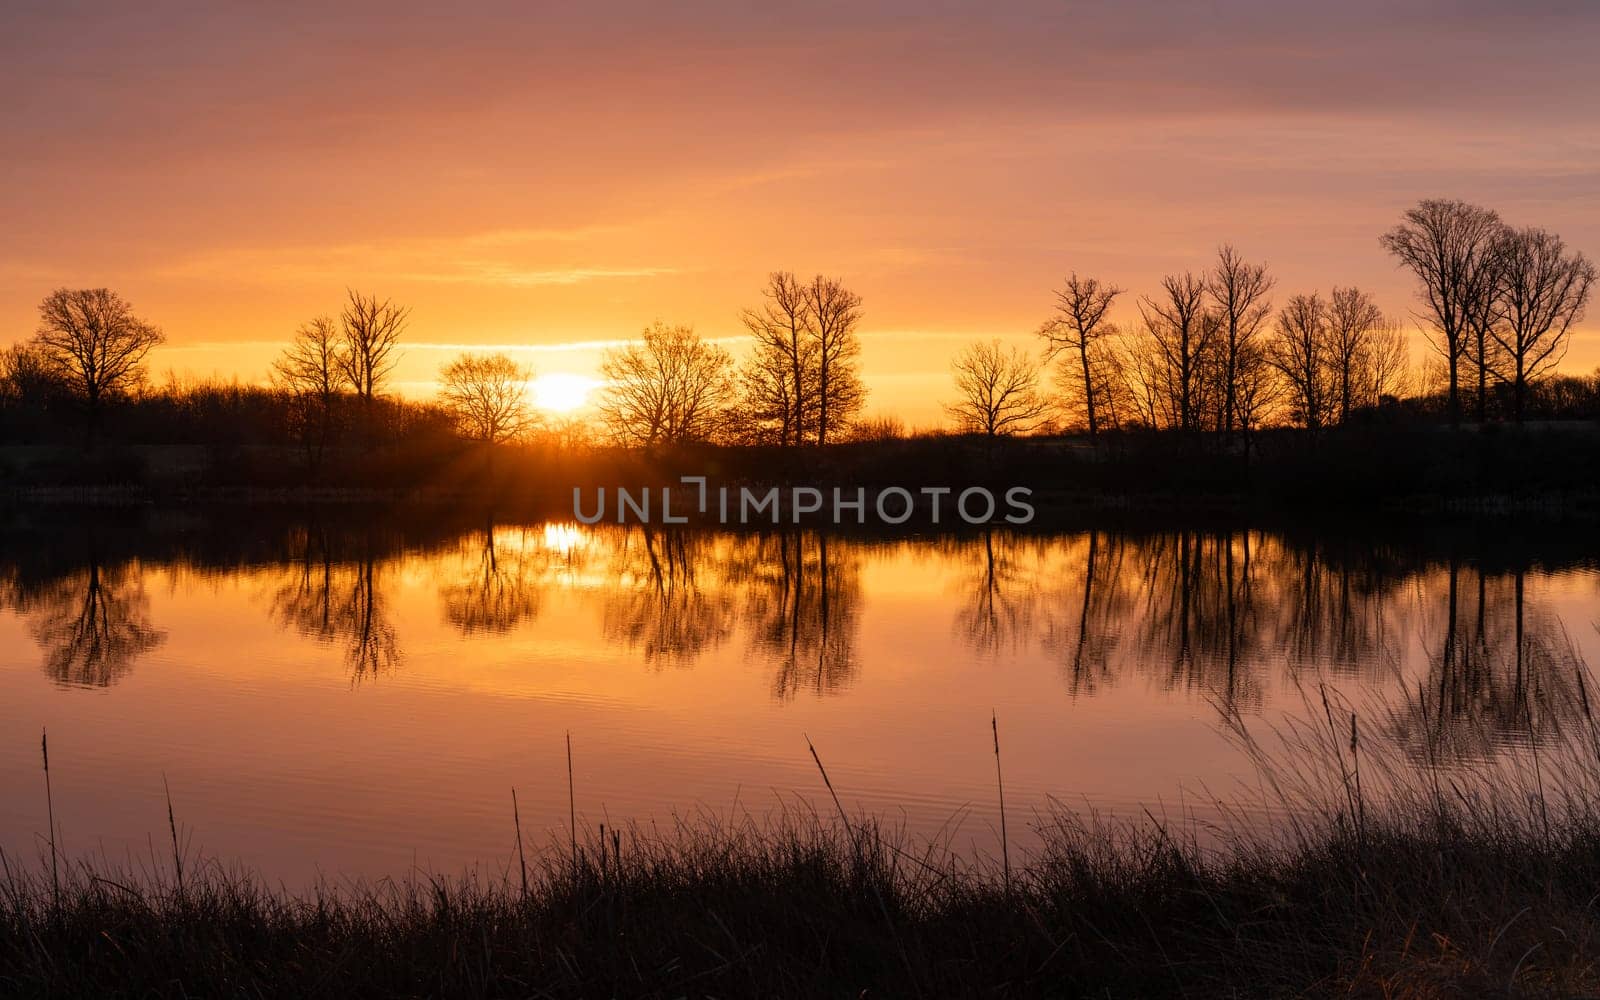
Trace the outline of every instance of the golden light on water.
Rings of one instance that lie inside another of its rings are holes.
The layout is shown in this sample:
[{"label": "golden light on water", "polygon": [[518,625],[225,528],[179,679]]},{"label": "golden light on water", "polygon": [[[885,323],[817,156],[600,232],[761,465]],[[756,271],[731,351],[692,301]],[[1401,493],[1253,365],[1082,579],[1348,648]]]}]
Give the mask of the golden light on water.
[{"label": "golden light on water", "polygon": [[586,547],[589,543],[589,536],[580,526],[570,523],[548,523],[543,526],[543,538],[545,549],[566,555],[576,549]]},{"label": "golden light on water", "polygon": [[554,373],[537,376],[530,384],[533,394],[534,405],[543,410],[555,413],[569,413],[584,407],[589,401],[590,394],[600,384],[595,380],[585,376],[566,373]]}]

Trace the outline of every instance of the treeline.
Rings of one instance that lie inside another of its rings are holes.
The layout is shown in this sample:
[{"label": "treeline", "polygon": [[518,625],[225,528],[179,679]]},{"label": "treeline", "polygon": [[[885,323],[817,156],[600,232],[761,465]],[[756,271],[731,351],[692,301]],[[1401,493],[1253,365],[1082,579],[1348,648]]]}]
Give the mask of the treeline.
[{"label": "treeline", "polygon": [[[1557,374],[1574,326],[1583,316],[1597,274],[1593,263],[1546,229],[1509,227],[1491,210],[1452,200],[1427,200],[1410,210],[1380,242],[1418,281],[1421,317],[1437,357],[1419,369],[1411,364],[1403,322],[1386,314],[1369,293],[1354,286],[1295,292],[1274,307],[1275,281],[1264,264],[1250,262],[1225,244],[1210,269],[1165,276],[1158,291],[1138,298],[1136,323],[1120,328],[1109,316],[1124,288],[1074,272],[1057,291],[1054,313],[1038,329],[1044,345],[1039,359],[996,342],[971,345],[953,365],[961,399],[947,409],[965,429],[990,435],[1026,433],[1064,421],[1094,437],[1104,430],[1151,429],[1210,434],[1248,449],[1252,432],[1274,424],[1316,431],[1357,421],[1461,423],[1463,386],[1475,389],[1475,421],[1600,418],[1600,372],[1584,377]],[[1048,375],[1058,392],[1040,387]]]},{"label": "treeline", "polygon": [[[536,372],[502,352],[463,354],[442,366],[434,399],[405,401],[391,391],[411,313],[391,300],[350,290],[339,312],[313,317],[298,328],[262,383],[150,382],[146,361],[163,334],[107,289],[58,289],[44,299],[34,337],[0,352],[0,443],[55,446],[54,457],[9,457],[33,470],[21,480],[124,479],[131,445],[201,448],[203,459],[168,456],[168,463],[201,462],[208,481],[414,484],[472,475],[508,442],[547,455],[590,455],[602,445],[653,457],[712,446],[758,446],[762,452],[907,438],[904,422],[892,416],[864,417],[867,392],[860,365],[861,296],[835,278],[776,272],[740,318],[749,342],[739,356],[687,326],[655,323],[638,340],[604,354],[593,419],[560,419],[537,408],[529,394]],[[1074,271],[1057,291],[1034,353],[992,341],[969,344],[955,359],[949,413],[960,432],[992,438],[1082,433],[1102,465],[1180,449],[1208,453],[1227,477],[1257,454],[1264,429],[1321,448],[1331,429],[1455,426],[1469,413],[1477,422],[1600,419],[1600,377],[1556,372],[1596,280],[1595,265],[1545,229],[1509,227],[1492,211],[1458,201],[1428,200],[1407,212],[1380,242],[1418,281],[1420,310],[1436,358],[1413,365],[1404,326],[1359,287],[1296,291],[1275,302],[1276,281],[1267,268],[1224,245],[1209,268],[1165,276],[1158,289],[1136,298],[1133,323],[1111,318],[1124,288]]]}]

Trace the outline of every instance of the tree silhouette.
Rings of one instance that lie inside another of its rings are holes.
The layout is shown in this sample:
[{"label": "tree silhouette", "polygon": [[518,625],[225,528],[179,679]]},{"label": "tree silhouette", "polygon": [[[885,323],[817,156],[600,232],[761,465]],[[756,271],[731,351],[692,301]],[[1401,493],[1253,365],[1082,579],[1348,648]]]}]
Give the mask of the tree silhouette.
[{"label": "tree silhouette", "polygon": [[865,401],[865,389],[858,376],[856,366],[860,348],[856,330],[861,316],[862,297],[844,287],[840,279],[823,277],[819,273],[802,290],[816,347],[818,407],[817,445],[827,445],[830,433],[845,430]]},{"label": "tree silhouette", "polygon": [[733,362],[727,351],[704,340],[688,326],[670,326],[657,322],[644,331],[642,341],[607,351],[601,362],[601,373],[607,384],[597,403],[601,418],[611,439],[621,444],[649,447],[662,444],[679,444],[708,440],[722,431],[733,394]]},{"label": "tree silhouette", "polygon": [[1363,372],[1373,370],[1378,338],[1386,325],[1382,312],[1370,295],[1354,287],[1334,287],[1326,313],[1327,331],[1326,365],[1331,369],[1330,387],[1332,395],[1329,409],[1336,412],[1339,424],[1348,424],[1353,406],[1368,401],[1363,398]]},{"label": "tree silhouette", "polygon": [[1160,296],[1140,298],[1139,309],[1143,323],[1143,335],[1132,344],[1134,376],[1141,382],[1137,394],[1143,400],[1147,419],[1152,426],[1165,426],[1187,432],[1200,429],[1205,400],[1205,373],[1222,327],[1217,316],[1204,310],[1205,281],[1188,272],[1164,277]]},{"label": "tree silhouette", "polygon": [[61,289],[50,293],[40,305],[40,325],[33,342],[45,360],[87,408],[86,444],[93,445],[106,398],[131,386],[141,378],[143,362],[150,349],[165,340],[158,328],[134,316],[131,305],[109,289]]},{"label": "tree silhouette", "polygon": [[1257,340],[1272,312],[1268,296],[1274,283],[1263,265],[1248,264],[1229,244],[1219,248],[1216,266],[1205,276],[1205,288],[1218,320],[1216,359],[1217,396],[1221,409],[1219,426],[1225,441],[1230,439],[1240,420],[1240,394],[1251,391],[1243,384],[1252,376]]},{"label": "tree silhouette", "polygon": [[959,402],[944,407],[965,431],[981,433],[991,438],[1029,432],[1037,428],[1050,408],[1037,389],[1039,366],[1031,357],[1014,347],[1007,349],[997,340],[969,345],[952,363],[954,379],[961,397]]},{"label": "tree silhouette", "polygon": [[[1427,199],[1405,213],[1402,222],[1380,237],[1383,246],[1417,277],[1427,309],[1426,314],[1438,336],[1434,346],[1445,359],[1448,383],[1447,408],[1451,423],[1459,423],[1461,414],[1459,383],[1461,363],[1475,334],[1480,338],[1480,360],[1484,354],[1482,343],[1492,310],[1495,267],[1495,242],[1501,225],[1495,212],[1459,200]],[[1479,420],[1483,419],[1483,364],[1479,363]]]},{"label": "tree silhouette", "polygon": [[1279,314],[1273,337],[1268,346],[1269,358],[1284,380],[1292,415],[1308,430],[1317,431],[1328,422],[1333,393],[1328,372],[1330,353],[1328,314],[1325,304],[1317,294],[1292,296]]},{"label": "tree silhouette", "polygon": [[1568,250],[1562,240],[1553,233],[1533,227],[1502,230],[1496,247],[1498,305],[1491,335],[1499,350],[1502,377],[1512,385],[1514,421],[1523,422],[1529,384],[1552,370],[1565,354],[1572,326],[1582,318],[1596,277],[1596,268],[1583,254]]},{"label": "tree silhouette", "polygon": [[347,291],[347,302],[340,315],[342,340],[338,357],[340,370],[353,392],[368,406],[382,390],[398,361],[398,342],[408,323],[409,310],[396,305],[390,300],[364,295],[352,289]]},{"label": "tree silhouette", "polygon": [[344,385],[340,357],[340,335],[334,319],[320,315],[298,328],[289,346],[272,364],[272,376],[275,383],[289,393],[296,403],[297,430],[307,455],[308,464],[314,472],[318,469],[332,434],[336,402]]},{"label": "tree silhouette", "polygon": [[1060,354],[1067,355],[1062,370],[1064,381],[1082,401],[1090,439],[1096,436],[1105,399],[1112,391],[1109,385],[1108,359],[1102,356],[1101,341],[1117,332],[1108,318],[1108,311],[1123,290],[1092,277],[1081,277],[1074,271],[1057,292],[1055,314],[1041,326],[1038,332],[1046,341],[1045,362]]},{"label": "tree silhouette", "polygon": [[814,429],[820,407],[818,381],[820,364],[817,358],[817,346],[809,330],[809,308],[804,288],[791,272],[773,272],[763,290],[762,305],[742,311],[741,320],[754,340],[754,349],[740,376],[744,398],[742,407],[753,426],[749,432],[759,438],[773,432],[780,446],[800,445]]},{"label": "tree silhouette", "polygon": [[446,365],[441,372],[440,401],[466,437],[491,445],[520,436],[534,424],[534,416],[527,400],[527,387],[534,374],[530,367],[518,364],[504,353],[480,354],[467,352]]},{"label": "tree silhouette", "polygon": [[865,403],[866,392],[857,370],[861,298],[837,280],[819,275],[804,283],[788,272],[773,272],[763,290],[763,304],[743,311],[740,318],[754,340],[754,350],[740,373],[745,437],[791,446],[806,443],[826,444],[832,434],[836,439]]}]

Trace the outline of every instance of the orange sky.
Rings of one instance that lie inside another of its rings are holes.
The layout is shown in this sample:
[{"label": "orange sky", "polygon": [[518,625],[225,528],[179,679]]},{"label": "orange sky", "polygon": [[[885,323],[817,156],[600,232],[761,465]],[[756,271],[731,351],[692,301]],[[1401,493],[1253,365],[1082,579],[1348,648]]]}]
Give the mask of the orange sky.
[{"label": "orange sky", "polygon": [[[1414,308],[1411,284],[1380,251],[1376,236],[1421,196],[1480,200],[1516,223],[1547,225],[1590,254],[1600,253],[1600,135],[1594,120],[1600,9],[1553,0],[1503,12],[1483,1],[1318,6],[1230,0],[1200,6],[1143,0],[1126,4],[815,3],[789,8],[728,3],[547,5],[343,5],[336,15],[309,5],[11,3],[0,14],[0,222],[0,344],[30,335],[39,299],[54,286],[111,285],[169,335],[152,368],[255,380],[299,321],[336,308],[347,284],[396,299],[414,308],[401,387],[420,392],[452,352],[473,345],[523,346],[539,372],[593,375],[599,348],[659,318],[730,338],[770,269],[839,274],[864,296],[863,361],[875,412],[899,411],[918,424],[938,421],[951,357],[967,339],[1000,335],[1028,344],[1063,273],[1076,268],[1146,292],[1166,270],[1203,267],[1222,240],[1273,266],[1278,294],[1360,283],[1397,315]],[[1568,368],[1600,366],[1600,323],[1591,318],[1573,342]]]}]

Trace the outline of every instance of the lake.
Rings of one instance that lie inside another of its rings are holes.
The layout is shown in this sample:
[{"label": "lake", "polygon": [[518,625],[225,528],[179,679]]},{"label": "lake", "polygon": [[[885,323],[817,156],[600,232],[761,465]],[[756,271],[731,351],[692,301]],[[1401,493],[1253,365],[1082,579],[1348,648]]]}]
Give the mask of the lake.
[{"label": "lake", "polygon": [[514,852],[511,789],[530,840],[566,840],[569,819],[567,734],[579,823],[668,824],[700,815],[832,807],[806,744],[810,738],[843,801],[964,849],[993,850],[998,827],[991,711],[998,720],[1012,846],[1025,845],[1032,815],[1053,806],[1117,816],[1211,814],[1211,800],[1252,784],[1251,766],[1222,723],[1231,714],[1263,730],[1302,716],[1324,688],[1362,711],[1370,736],[1405,747],[1427,734],[1459,760],[1516,757],[1579,710],[1578,664],[1600,664],[1600,549],[1591,526],[1423,522],[1316,529],[1241,523],[1088,523],[1053,532],[878,536],[662,529],[345,511],[302,513],[246,508],[192,511],[22,512],[4,522],[0,574],[0,844],[9,856],[39,856],[48,824],[38,736],[48,726],[55,811],[65,854],[135,861],[166,852],[166,790],[193,849],[297,886],[323,875],[367,878],[507,865]]}]

